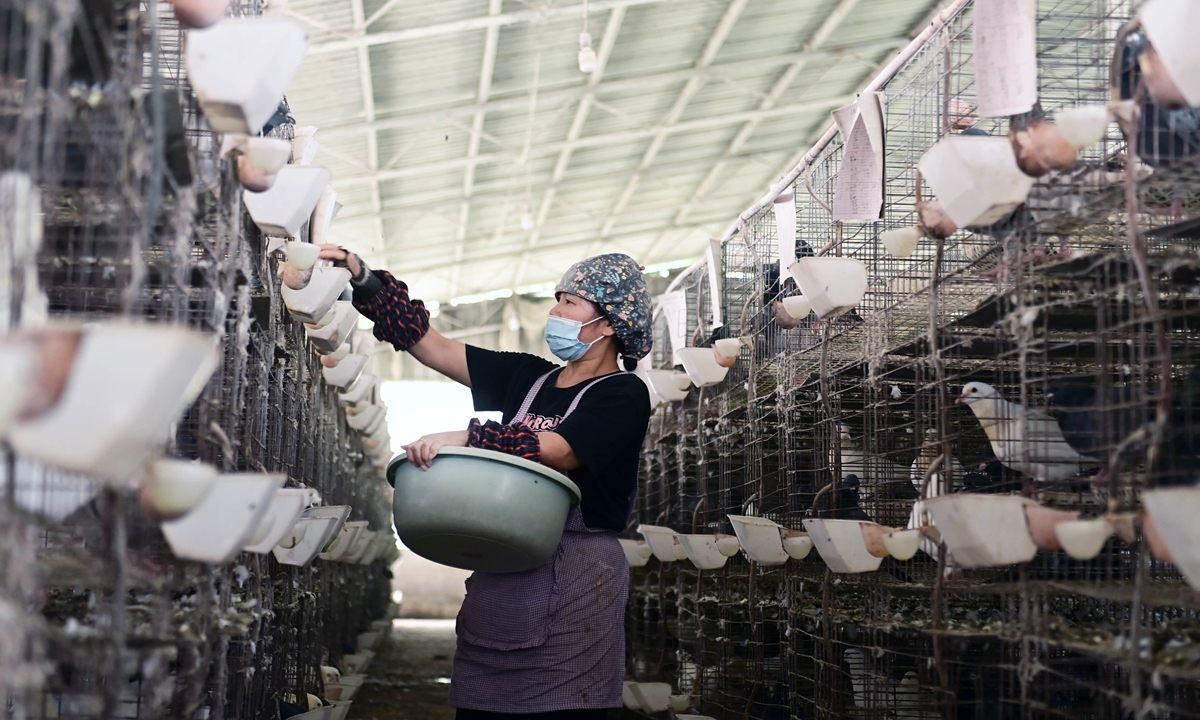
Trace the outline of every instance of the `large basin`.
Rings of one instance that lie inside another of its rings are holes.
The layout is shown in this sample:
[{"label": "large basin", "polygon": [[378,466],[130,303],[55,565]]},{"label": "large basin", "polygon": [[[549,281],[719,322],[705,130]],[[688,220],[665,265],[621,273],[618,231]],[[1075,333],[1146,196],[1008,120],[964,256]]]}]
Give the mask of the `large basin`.
[{"label": "large basin", "polygon": [[441,449],[427,472],[414,467],[403,453],[392,460],[387,469],[388,482],[394,486],[394,515],[396,528],[403,543],[415,553],[438,563],[465,569],[497,573],[521,572],[533,569],[548,561],[559,543],[569,510],[581,500],[580,490],[567,477],[543,465],[509,455],[482,449],[451,447]]}]

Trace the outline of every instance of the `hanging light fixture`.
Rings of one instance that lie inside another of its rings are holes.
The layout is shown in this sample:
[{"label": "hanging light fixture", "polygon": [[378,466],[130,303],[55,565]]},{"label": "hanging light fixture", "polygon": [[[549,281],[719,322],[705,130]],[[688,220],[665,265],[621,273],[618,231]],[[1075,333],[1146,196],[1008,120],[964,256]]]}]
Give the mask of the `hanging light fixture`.
[{"label": "hanging light fixture", "polygon": [[583,2],[584,25],[583,30],[579,37],[579,44],[578,63],[579,69],[582,73],[589,74],[593,73],[597,68],[598,62],[596,53],[592,46],[592,37],[588,31],[588,13],[587,0]]},{"label": "hanging light fixture", "polygon": [[522,230],[527,231],[532,231],[536,226],[536,222],[530,205],[526,204],[523,214],[522,214],[520,222]]}]

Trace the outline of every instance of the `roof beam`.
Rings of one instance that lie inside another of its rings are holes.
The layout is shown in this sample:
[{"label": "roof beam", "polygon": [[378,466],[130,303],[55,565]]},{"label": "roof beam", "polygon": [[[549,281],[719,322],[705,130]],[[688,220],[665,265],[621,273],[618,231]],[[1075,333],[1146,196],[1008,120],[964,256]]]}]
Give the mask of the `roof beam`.
[{"label": "roof beam", "polygon": [[[369,124],[375,121],[375,111],[373,77],[368,47],[358,47],[356,51],[361,93],[363,98],[364,117]],[[379,181],[375,179],[369,183],[369,190],[371,207],[374,214],[374,236],[372,245],[382,247],[384,243],[384,230],[381,216],[382,206]],[[367,157],[368,167],[371,173],[375,173],[379,170],[378,132],[372,129],[367,131]],[[367,23],[365,16],[363,0],[350,0],[353,23],[356,29],[366,29]]]},{"label": "roof beam", "polygon": [[599,83],[611,54],[625,16],[625,7],[620,7],[613,10],[605,27],[597,55],[596,69],[589,75],[586,86],[589,90],[581,99],[567,134],[566,143],[559,152],[549,183],[543,193],[535,220],[535,226],[528,239],[526,251],[522,256],[515,272],[514,286],[519,286],[527,266],[528,252],[537,246],[560,183],[565,175],[575,148],[573,144],[579,140],[593,104],[594,90]]},{"label": "roof beam", "polygon": [[[758,106],[758,110],[768,110],[774,107],[782,96],[808,64],[811,52],[820,48],[842,24],[861,0],[841,0],[802,47],[801,52],[805,55],[788,66],[776,81],[767,95]],[[707,196],[723,173],[732,156],[736,155],[757,129],[762,120],[753,119],[746,122],[725,149],[684,205],[680,207],[670,226],[682,224],[691,210]]]},{"label": "roof beam", "polygon": [[350,38],[314,43],[309,49],[309,56],[341,52],[357,48],[456,34],[478,30],[583,17],[585,6],[589,13],[598,13],[614,9],[662,3],[670,0],[591,0],[587,3],[558,7],[545,7],[473,18],[469,19],[407,29],[366,34],[365,28]]},{"label": "roof beam", "polygon": [[[712,77],[760,72],[790,65],[803,59],[813,63],[841,57],[877,56],[879,52],[898,48],[908,44],[908,37],[895,37],[876,42],[849,47],[776,55],[713,65],[703,70],[692,68],[617,80],[605,80],[592,89],[586,86],[539,93],[539,99],[548,103],[559,101],[574,102],[589,94],[597,96],[613,93],[645,90],[680,82],[688,82],[695,76]],[[492,112],[522,110],[528,107],[528,96],[523,96],[490,100],[481,107],[474,101],[452,107],[376,120],[372,123],[356,122],[348,124],[321,126],[323,142],[372,130],[378,131],[427,126],[452,119],[473,117],[477,112]]]},{"label": "roof beam", "polygon": [[[725,114],[666,126],[661,126],[583,137],[576,140],[535,146],[531,150],[531,157],[542,157],[560,152],[569,146],[573,152],[581,148],[602,146],[716,128],[745,122],[756,118],[761,120],[815,113],[823,113],[852,101],[853,96],[842,96],[778,107],[768,110],[756,110]],[[463,168],[468,164],[495,164],[518,161],[519,157],[512,153],[482,153],[471,160],[461,157],[362,175],[341,177],[338,181],[339,187],[350,187],[372,182],[414,177]]]},{"label": "roof beam", "polygon": [[[481,108],[486,105],[490,94],[497,54],[500,25],[491,25],[486,29],[483,58],[478,81],[476,101],[476,109],[472,121],[464,174],[462,195],[455,241],[453,265],[450,282],[451,294],[457,294],[457,287],[460,276],[460,265],[465,248],[466,237],[470,216],[470,203],[474,188],[476,164],[474,160],[478,155],[483,133],[485,113]],[[502,7],[502,0],[489,0],[489,17],[499,16]]]},{"label": "roof beam", "polygon": [[[611,209],[600,230],[600,239],[597,245],[610,235],[617,221],[635,192],[643,174],[655,160],[667,138],[667,133],[659,133],[653,138]],[[695,71],[703,71],[712,63],[746,6],[749,0],[733,0],[712,33],[694,67]],[[660,125],[669,128],[676,125],[689,103],[704,85],[707,79],[699,73],[687,82]]]}]

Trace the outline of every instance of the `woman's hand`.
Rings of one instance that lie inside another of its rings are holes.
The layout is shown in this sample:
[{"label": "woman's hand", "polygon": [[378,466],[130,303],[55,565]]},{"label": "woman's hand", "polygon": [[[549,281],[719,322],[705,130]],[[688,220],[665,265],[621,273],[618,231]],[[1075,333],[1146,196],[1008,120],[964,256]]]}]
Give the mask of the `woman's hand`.
[{"label": "woman's hand", "polygon": [[408,445],[402,447],[411,463],[422,470],[428,470],[434,458],[442,447],[466,447],[468,440],[468,430],[437,433],[426,435]]},{"label": "woman's hand", "polygon": [[321,244],[319,258],[326,260],[337,261],[343,262],[350,271],[353,277],[357,278],[362,273],[362,265],[356,255],[337,245],[331,244]]}]

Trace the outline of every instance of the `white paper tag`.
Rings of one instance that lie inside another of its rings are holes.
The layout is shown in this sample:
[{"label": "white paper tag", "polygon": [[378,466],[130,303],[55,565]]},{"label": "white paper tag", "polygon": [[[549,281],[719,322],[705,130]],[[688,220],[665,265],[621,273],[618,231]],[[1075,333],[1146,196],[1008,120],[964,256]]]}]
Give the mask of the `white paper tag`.
[{"label": "white paper tag", "polygon": [[779,273],[780,283],[789,276],[788,269],[796,260],[796,236],[797,224],[795,195],[790,191],[776,198],[773,204],[773,209],[777,231],[777,251],[779,263]]},{"label": "white paper tag", "polygon": [[722,244],[719,240],[711,239],[706,255],[710,285],[710,300],[713,331],[723,325],[721,310],[722,302],[722,279],[721,270]]},{"label": "white paper tag", "polygon": [[1036,45],[1032,15],[1028,0],[976,0],[973,24],[974,55],[973,60],[976,78],[977,114],[984,117],[1002,117],[1024,113],[1032,109],[1038,98],[1038,85]]},{"label": "white paper tag", "polygon": [[678,290],[660,295],[658,299],[659,307],[667,324],[672,351],[672,365],[682,364],[678,354],[680,350],[686,347],[687,321],[687,302],[685,290]]}]

